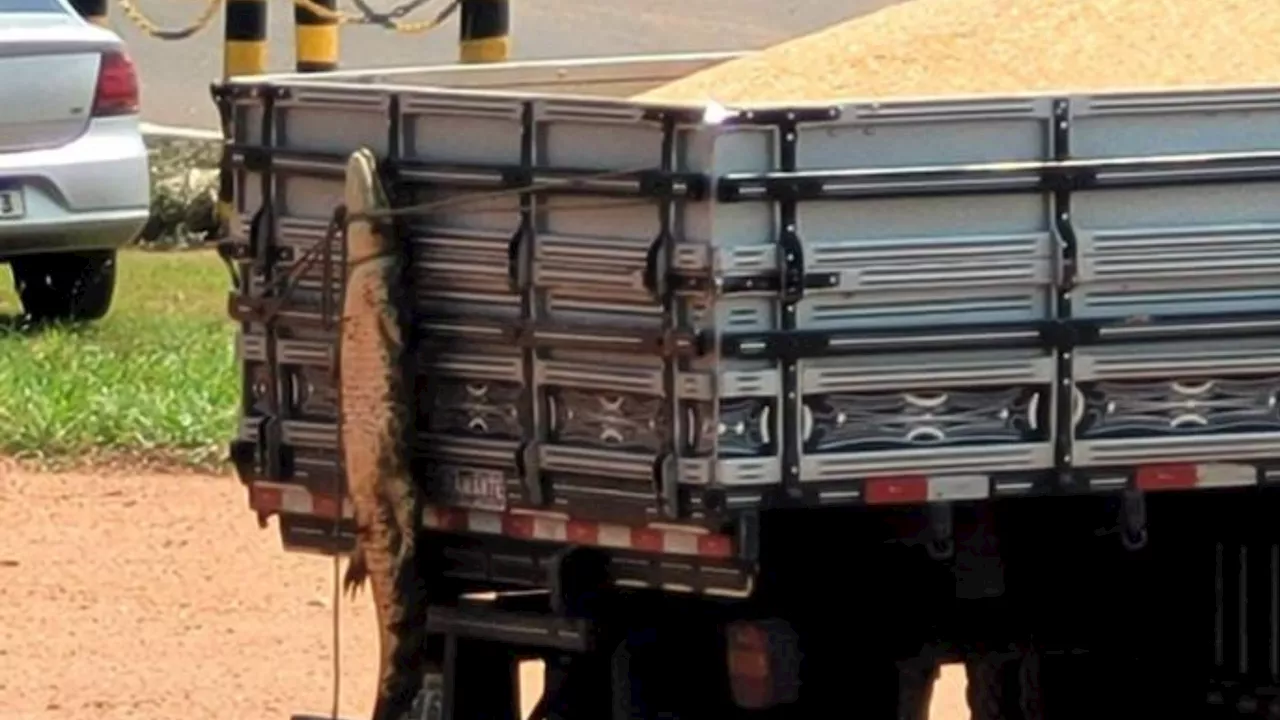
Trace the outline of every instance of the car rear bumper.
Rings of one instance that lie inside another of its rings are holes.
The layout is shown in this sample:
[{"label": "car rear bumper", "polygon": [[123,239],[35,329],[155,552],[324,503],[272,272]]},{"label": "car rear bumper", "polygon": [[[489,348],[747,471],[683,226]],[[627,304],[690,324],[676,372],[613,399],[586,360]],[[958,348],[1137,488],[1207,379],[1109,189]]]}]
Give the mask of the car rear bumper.
[{"label": "car rear bumper", "polygon": [[71,252],[87,250],[119,248],[137,238],[148,220],[149,210],[91,211],[53,220],[37,222],[28,221],[10,228],[0,220],[0,260],[22,255],[53,252]]},{"label": "car rear bumper", "polygon": [[135,240],[149,218],[150,182],[147,152],[136,117],[94,119],[81,137],[58,148],[22,152],[0,153],[0,180],[6,187],[21,186],[26,213],[21,219],[0,220],[0,259],[26,254],[116,248]]}]

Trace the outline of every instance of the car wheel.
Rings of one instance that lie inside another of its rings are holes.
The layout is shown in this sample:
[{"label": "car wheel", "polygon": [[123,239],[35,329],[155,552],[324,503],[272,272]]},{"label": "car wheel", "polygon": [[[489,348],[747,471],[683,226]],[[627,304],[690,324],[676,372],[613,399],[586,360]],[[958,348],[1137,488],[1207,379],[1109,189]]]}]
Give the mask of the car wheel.
[{"label": "car wheel", "polygon": [[94,251],[92,252],[40,255],[16,258],[11,262],[15,285],[26,315],[36,321],[88,321],[100,319],[109,311],[113,298],[116,279],[116,251]]}]

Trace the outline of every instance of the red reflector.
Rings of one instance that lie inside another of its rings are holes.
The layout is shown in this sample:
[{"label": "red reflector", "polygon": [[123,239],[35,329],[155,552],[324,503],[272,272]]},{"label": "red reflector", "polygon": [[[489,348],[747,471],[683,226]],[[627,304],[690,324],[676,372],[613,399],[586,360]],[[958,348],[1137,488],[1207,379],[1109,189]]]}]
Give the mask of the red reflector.
[{"label": "red reflector", "polygon": [[588,545],[594,545],[598,544],[599,529],[597,524],[592,522],[576,521],[569,521],[566,525],[566,541],[570,543]]},{"label": "red reflector", "polygon": [[283,496],[280,490],[272,488],[265,488],[257,485],[251,486],[251,508],[261,513],[278,512],[283,506]]},{"label": "red reflector", "polygon": [[928,478],[924,476],[903,476],[884,478],[868,478],[864,484],[865,501],[869,504],[894,504],[925,503],[928,498]]},{"label": "red reflector", "polygon": [[449,508],[436,508],[436,517],[438,524],[438,529],[446,531],[465,531],[467,528],[467,518],[465,513]]},{"label": "red reflector", "polygon": [[728,558],[732,556],[732,544],[729,537],[721,535],[705,535],[698,537],[698,554],[703,557],[722,558]]},{"label": "red reflector", "polygon": [[503,528],[503,534],[512,537],[520,539],[530,539],[534,537],[535,519],[529,516],[511,515],[505,515],[502,520]]},{"label": "red reflector", "polygon": [[729,629],[729,648],[728,659],[730,675],[734,677],[757,679],[766,678],[769,674],[768,651],[768,639],[764,631],[748,623],[737,623]]},{"label": "red reflector", "polygon": [[763,649],[755,650],[731,649],[728,658],[730,676],[737,679],[756,680],[768,679],[770,673],[767,652]]},{"label": "red reflector", "polygon": [[728,626],[728,673],[734,701],[739,706],[759,711],[774,704],[771,667],[769,667],[769,636],[763,629],[750,623],[736,623]]},{"label": "red reflector", "polygon": [[644,528],[633,528],[631,532],[632,548],[636,550],[652,552],[661,552],[664,548],[663,534],[661,531]]},{"label": "red reflector", "polygon": [[341,515],[341,501],[333,496],[316,494],[312,496],[312,511],[315,516],[331,519],[338,519]]},{"label": "red reflector", "polygon": [[1185,463],[1181,464],[1149,465],[1139,467],[1135,477],[1135,484],[1138,489],[1147,490],[1178,489],[1193,488],[1197,485],[1199,473],[1196,464]]}]

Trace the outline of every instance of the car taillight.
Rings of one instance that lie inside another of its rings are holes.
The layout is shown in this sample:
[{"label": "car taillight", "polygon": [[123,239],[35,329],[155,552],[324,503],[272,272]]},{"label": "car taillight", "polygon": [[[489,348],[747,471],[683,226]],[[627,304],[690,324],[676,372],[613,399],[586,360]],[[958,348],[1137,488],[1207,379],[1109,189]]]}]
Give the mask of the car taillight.
[{"label": "car taillight", "polygon": [[138,78],[134,64],[125,53],[118,51],[107,51],[102,56],[95,93],[92,115],[98,117],[129,115],[138,113],[140,96]]}]

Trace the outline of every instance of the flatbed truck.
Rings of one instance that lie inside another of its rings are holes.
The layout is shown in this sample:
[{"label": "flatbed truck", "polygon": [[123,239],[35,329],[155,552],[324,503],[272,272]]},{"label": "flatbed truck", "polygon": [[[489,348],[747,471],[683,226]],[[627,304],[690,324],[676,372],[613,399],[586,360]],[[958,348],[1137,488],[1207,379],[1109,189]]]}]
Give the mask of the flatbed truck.
[{"label": "flatbed truck", "polygon": [[224,249],[238,279],[229,300],[243,372],[243,415],[231,451],[254,512],[277,519],[286,549],[349,554],[355,538],[337,444],[336,347],[342,252],[325,232],[341,199],[345,157],[360,146],[375,150],[397,203],[431,209],[396,218],[413,299],[412,346],[424,380],[414,399],[414,475],[431,500],[420,527],[434,582],[429,627],[443,667],[439,715],[446,720],[517,718],[516,662],[538,658],[548,669],[540,714],[561,720],[857,717],[923,718],[936,665],[966,662],[974,718],[1280,717],[1280,557],[1275,488],[1280,475],[1280,88],[1262,87],[825,102],[797,105],[653,104],[626,98],[734,55],[719,53],[364,70],[230,79],[216,91],[227,112],[237,223]]}]

